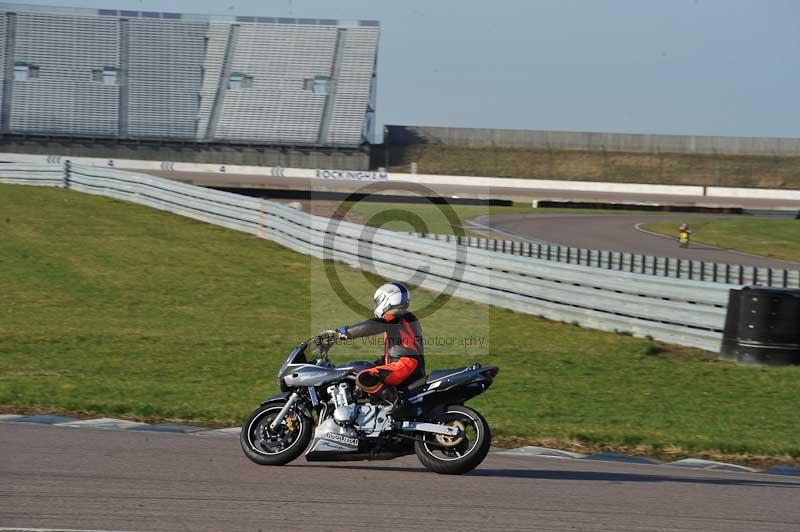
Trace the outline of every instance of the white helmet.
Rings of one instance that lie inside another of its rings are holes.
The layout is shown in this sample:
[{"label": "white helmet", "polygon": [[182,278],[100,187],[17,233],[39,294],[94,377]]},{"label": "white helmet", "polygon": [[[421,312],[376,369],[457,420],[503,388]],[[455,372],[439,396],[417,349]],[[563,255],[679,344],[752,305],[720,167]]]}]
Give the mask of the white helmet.
[{"label": "white helmet", "polygon": [[410,300],[410,295],[408,290],[403,284],[396,282],[390,282],[384,284],[377,289],[374,295],[375,310],[374,314],[376,318],[382,318],[387,311],[398,308],[407,308]]}]

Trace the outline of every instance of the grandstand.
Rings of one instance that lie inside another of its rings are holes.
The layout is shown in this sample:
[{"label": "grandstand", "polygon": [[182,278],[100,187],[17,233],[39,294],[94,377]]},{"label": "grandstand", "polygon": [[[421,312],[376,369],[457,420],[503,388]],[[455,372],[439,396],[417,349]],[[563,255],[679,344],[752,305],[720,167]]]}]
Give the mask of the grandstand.
[{"label": "grandstand", "polygon": [[195,145],[197,149],[234,145],[327,152],[359,150],[373,137],[376,57],[380,29],[377,22],[232,16],[224,17],[148,12],[47,7],[0,3],[0,60],[5,67],[0,94],[0,131],[7,144],[8,138],[89,138],[101,141],[165,142]]}]

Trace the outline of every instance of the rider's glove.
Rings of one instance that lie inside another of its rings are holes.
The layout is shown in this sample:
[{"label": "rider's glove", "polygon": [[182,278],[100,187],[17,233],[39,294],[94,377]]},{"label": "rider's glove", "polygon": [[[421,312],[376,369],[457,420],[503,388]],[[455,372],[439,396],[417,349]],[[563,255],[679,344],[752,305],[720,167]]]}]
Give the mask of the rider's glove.
[{"label": "rider's glove", "polygon": [[344,340],[348,339],[346,332],[346,327],[341,327],[336,330],[325,330],[318,335],[322,338],[336,340]]},{"label": "rider's glove", "polygon": [[326,330],[321,332],[318,336],[323,339],[328,340],[334,341],[334,340],[338,339],[338,334],[336,331],[332,330]]}]

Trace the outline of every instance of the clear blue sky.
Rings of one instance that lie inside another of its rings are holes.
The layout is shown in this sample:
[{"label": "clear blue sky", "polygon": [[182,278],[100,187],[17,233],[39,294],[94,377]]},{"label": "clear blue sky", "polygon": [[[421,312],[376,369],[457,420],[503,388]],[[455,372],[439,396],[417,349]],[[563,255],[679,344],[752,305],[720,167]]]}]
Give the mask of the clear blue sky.
[{"label": "clear blue sky", "polygon": [[469,0],[203,0],[77,0],[67,1],[49,0],[37,4],[197,13],[379,20],[382,26],[379,60],[378,123],[471,127],[684,134],[800,137],[800,0],[497,0],[492,2]]}]

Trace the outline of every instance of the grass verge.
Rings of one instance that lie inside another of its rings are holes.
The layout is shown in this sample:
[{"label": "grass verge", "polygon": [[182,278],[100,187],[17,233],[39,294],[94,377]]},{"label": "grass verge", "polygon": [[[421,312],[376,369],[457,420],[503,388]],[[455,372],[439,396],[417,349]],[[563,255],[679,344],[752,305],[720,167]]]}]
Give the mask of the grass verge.
[{"label": "grass verge", "polygon": [[[721,218],[688,220],[692,231],[692,241],[726,249],[731,249],[762,256],[791,261],[800,262],[800,220],[786,219],[770,219],[739,216]],[[641,227],[647,230],[671,236],[677,236],[677,227],[675,222],[666,221],[646,224]]]},{"label": "grass verge", "polygon": [[[212,425],[239,423],[261,398],[276,390],[276,369],[295,343],[321,329],[362,319],[334,294],[319,262],[256,238],[138,206],[62,190],[0,185],[0,403],[10,408],[43,408],[145,419],[173,419]],[[550,441],[671,452],[800,458],[800,445],[794,424],[800,368],[747,368],[714,361],[712,355],[621,335],[602,333],[501,309],[453,299],[423,321],[426,337],[437,341],[427,349],[428,369],[460,366],[479,360],[502,368],[490,393],[471,401],[489,420],[500,441]],[[376,278],[345,268],[338,268],[343,287],[358,301],[369,302]],[[358,342],[332,353],[336,361],[374,356],[380,346]],[[416,289],[414,308],[425,307],[435,295]]]},{"label": "grass verge", "polygon": [[743,187],[800,188],[800,157],[754,155],[653,153],[491,147],[477,147],[417,144],[408,146],[391,146],[389,171],[408,172],[411,161],[418,162],[418,173],[452,175],[510,177],[519,178],[664,184]]}]

